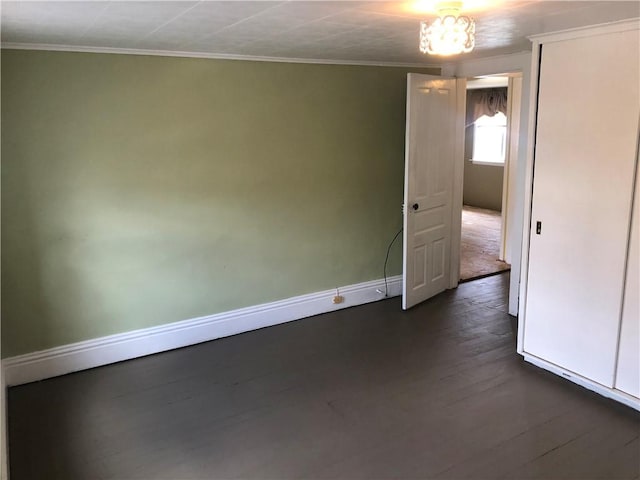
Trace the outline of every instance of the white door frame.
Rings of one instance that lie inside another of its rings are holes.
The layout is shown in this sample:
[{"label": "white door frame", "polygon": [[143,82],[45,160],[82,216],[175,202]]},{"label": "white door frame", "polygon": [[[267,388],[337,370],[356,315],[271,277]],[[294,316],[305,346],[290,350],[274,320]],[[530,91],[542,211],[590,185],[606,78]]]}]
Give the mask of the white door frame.
[{"label": "white door frame", "polygon": [[501,230],[500,253],[499,258],[509,264],[513,263],[512,256],[511,239],[514,229],[512,224],[513,218],[513,199],[512,186],[515,182],[515,169],[513,165],[517,157],[519,146],[520,118],[522,83],[522,76],[519,72],[516,76],[512,74],[508,77],[507,114],[507,148],[503,173],[503,183],[501,217]]},{"label": "white door frame", "polygon": [[450,281],[449,288],[456,288],[460,280],[460,260],[461,238],[461,220],[463,204],[464,159],[466,104],[466,77],[459,80],[462,84],[457,90],[456,107],[457,105],[456,128],[456,132],[460,132],[461,136],[456,143],[456,147],[454,155],[455,161],[453,175],[452,208],[451,237]]},{"label": "white door frame", "polygon": [[[513,158],[511,164],[513,182],[510,182],[511,192],[513,196],[512,209],[511,213],[513,229],[510,239],[510,244],[512,255],[512,263],[509,296],[509,314],[518,315],[523,240],[525,200],[525,177],[528,151],[527,136],[529,121],[529,99],[531,84],[531,52],[466,61],[462,60],[456,63],[447,64],[442,66],[442,76],[452,76],[468,78],[476,76],[497,75],[517,72],[522,74],[522,86],[519,145],[517,158]],[[455,263],[452,257],[452,269],[454,263],[459,265],[459,258]],[[462,189],[462,180],[458,186]],[[457,213],[461,215],[461,210]]]}]

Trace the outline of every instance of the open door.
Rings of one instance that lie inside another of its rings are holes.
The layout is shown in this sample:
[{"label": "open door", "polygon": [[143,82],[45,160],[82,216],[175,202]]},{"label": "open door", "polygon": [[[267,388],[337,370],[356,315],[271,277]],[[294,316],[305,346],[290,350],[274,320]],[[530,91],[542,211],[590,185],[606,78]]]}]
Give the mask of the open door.
[{"label": "open door", "polygon": [[408,74],[405,164],[405,183],[403,217],[403,309],[407,309],[447,289],[457,285],[459,278],[459,260],[460,220],[462,204],[462,180],[464,132],[465,79],[446,78],[420,74]]}]

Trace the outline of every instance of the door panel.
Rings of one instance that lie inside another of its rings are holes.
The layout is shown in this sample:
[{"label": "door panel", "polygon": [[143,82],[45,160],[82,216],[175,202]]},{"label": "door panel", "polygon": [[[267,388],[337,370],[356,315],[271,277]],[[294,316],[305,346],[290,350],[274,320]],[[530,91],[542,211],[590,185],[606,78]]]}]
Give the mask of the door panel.
[{"label": "door panel", "polygon": [[[549,43],[542,46],[540,75],[530,242],[529,270],[524,331],[524,351],[609,387],[613,386],[623,286],[639,117],[638,33],[630,31]],[[541,222],[540,234],[536,233],[537,222]]]},{"label": "door panel", "polygon": [[458,113],[457,102],[459,83],[454,79],[415,74],[409,74],[407,98],[407,128],[405,174],[403,308],[406,309],[444,290],[449,287],[454,163],[456,159],[456,141],[463,142],[456,123]]},{"label": "door panel", "polygon": [[627,264],[619,349],[615,388],[640,399],[640,198],[639,183],[640,165],[636,165],[636,179],[633,210]]}]

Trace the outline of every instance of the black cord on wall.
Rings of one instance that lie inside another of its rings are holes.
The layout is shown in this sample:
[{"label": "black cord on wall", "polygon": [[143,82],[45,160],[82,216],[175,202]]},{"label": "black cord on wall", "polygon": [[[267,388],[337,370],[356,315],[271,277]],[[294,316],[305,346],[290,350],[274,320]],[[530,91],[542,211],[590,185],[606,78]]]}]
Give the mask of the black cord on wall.
[{"label": "black cord on wall", "polygon": [[391,248],[395,241],[402,232],[404,228],[401,228],[396,234],[393,238],[388,247],[384,264],[383,271],[385,286],[385,297],[389,297],[388,296],[387,273],[386,272],[388,260]]}]

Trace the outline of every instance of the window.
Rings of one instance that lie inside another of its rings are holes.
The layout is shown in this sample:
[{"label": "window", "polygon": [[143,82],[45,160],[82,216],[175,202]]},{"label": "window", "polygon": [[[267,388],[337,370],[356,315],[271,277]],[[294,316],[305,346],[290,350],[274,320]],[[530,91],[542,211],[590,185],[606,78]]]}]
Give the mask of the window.
[{"label": "window", "polygon": [[503,113],[499,112],[491,117],[484,115],[478,118],[474,125],[473,152],[471,162],[481,164],[504,165],[506,148],[506,127],[507,121],[506,117]]}]

